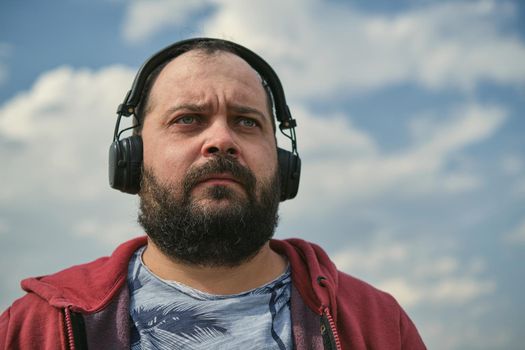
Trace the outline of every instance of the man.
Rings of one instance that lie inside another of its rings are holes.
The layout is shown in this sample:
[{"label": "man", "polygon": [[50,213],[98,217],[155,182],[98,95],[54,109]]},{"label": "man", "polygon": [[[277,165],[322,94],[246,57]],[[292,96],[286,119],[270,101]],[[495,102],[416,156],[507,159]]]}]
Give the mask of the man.
[{"label": "man", "polygon": [[[123,349],[127,348],[168,349],[425,349],[424,344],[410,319],[391,296],[337,270],[324,251],[316,245],[297,239],[280,241],[271,239],[276,226],[279,200],[294,198],[297,191],[300,161],[295,150],[294,123],[287,109],[277,76],[262,59],[243,47],[218,39],[195,39],[172,45],[147,61],[139,73],[119,112],[114,142],[110,150],[110,181],[113,187],[140,196],[139,221],[148,236],[123,243],[110,257],[67,269],[54,275],[24,280],[21,285],[28,293],[2,314],[0,321],[0,347],[12,349],[34,348],[55,349]],[[290,129],[293,153],[277,150],[274,112],[282,129]],[[137,120],[133,137],[119,140],[120,115],[134,114]]]}]

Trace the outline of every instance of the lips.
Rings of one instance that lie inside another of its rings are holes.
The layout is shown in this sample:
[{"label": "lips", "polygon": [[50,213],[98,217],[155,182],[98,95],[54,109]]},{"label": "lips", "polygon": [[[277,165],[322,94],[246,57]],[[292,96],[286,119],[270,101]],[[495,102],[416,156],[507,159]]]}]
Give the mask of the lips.
[{"label": "lips", "polygon": [[232,186],[239,185],[248,193],[254,195],[255,191],[256,179],[252,172],[246,167],[241,165],[236,159],[231,159],[224,155],[217,155],[201,165],[190,168],[186,175],[183,183],[184,191],[187,197],[191,196],[191,192],[198,186]]},{"label": "lips", "polygon": [[198,184],[207,183],[226,184],[231,183],[235,183],[240,185],[244,184],[238,179],[231,174],[227,173],[221,173],[219,174],[213,174],[207,175],[201,178],[198,182]]}]

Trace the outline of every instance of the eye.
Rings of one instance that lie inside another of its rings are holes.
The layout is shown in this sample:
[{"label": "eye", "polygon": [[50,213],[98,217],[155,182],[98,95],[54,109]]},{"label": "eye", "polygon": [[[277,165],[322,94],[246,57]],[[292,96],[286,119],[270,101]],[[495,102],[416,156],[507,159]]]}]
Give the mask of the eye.
[{"label": "eye", "polygon": [[191,115],[185,115],[178,118],[173,122],[176,124],[182,124],[187,125],[194,124],[196,121],[197,123],[197,116]]},{"label": "eye", "polygon": [[249,118],[240,118],[238,122],[241,126],[249,128],[254,128],[258,126],[258,122],[253,119]]}]

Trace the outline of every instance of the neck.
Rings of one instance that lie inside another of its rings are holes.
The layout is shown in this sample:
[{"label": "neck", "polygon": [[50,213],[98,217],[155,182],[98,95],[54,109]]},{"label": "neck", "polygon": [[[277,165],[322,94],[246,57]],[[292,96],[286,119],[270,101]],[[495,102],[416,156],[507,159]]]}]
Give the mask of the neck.
[{"label": "neck", "polygon": [[175,261],[161,252],[159,248],[148,238],[148,244],[143,255],[144,264],[155,274],[163,279],[176,281],[178,282],[207,293],[221,295],[236,294],[256,288],[265,284],[275,279],[285,271],[286,267],[286,262],[284,258],[272,250],[268,241],[254,257],[238,266],[232,267],[205,267],[185,264]]}]

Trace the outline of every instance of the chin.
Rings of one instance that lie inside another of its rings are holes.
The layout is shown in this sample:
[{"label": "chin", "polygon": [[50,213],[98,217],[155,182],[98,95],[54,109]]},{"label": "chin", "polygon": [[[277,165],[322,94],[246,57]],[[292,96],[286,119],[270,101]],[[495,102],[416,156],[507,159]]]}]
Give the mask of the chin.
[{"label": "chin", "polygon": [[203,208],[220,207],[241,207],[247,203],[248,199],[245,193],[231,188],[227,186],[221,186],[217,185],[205,189],[203,193],[199,193],[195,195],[192,201],[195,206]]},{"label": "chin", "polygon": [[206,188],[197,196],[197,200],[200,199],[207,200],[211,202],[215,202],[219,203],[223,202],[242,201],[247,201],[247,196],[244,190],[240,190],[229,186],[219,185],[215,185]]}]

